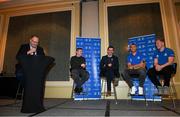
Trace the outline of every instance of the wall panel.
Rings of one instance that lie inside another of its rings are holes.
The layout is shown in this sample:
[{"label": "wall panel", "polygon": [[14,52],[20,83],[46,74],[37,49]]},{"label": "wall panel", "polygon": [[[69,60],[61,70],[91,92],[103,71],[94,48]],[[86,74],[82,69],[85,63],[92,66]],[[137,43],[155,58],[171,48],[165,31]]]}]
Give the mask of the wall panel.
[{"label": "wall panel", "polygon": [[120,63],[120,71],[122,72],[124,69],[126,65],[126,57],[128,53],[127,50],[127,46],[128,38],[136,36],[145,35],[154,33],[158,36],[163,37],[163,30],[161,16],[159,5],[158,3],[151,3],[149,4],[130,5],[120,6],[114,6],[108,7],[108,22],[109,40],[109,44],[114,46],[115,48],[115,54],[118,55]]},{"label": "wall panel", "polygon": [[29,39],[31,35],[38,35],[40,38],[40,45],[44,48],[47,55],[54,57],[56,60],[55,62],[56,64],[51,71],[48,77],[48,80],[53,81],[65,81],[69,80],[69,64],[70,50],[71,28],[71,11],[60,11],[62,12],[42,13],[43,14],[26,15],[20,16],[10,17],[8,32],[6,45],[4,62],[3,71],[7,73],[14,73],[15,67],[14,67],[16,63],[15,56],[21,44],[30,42],[29,41]]}]

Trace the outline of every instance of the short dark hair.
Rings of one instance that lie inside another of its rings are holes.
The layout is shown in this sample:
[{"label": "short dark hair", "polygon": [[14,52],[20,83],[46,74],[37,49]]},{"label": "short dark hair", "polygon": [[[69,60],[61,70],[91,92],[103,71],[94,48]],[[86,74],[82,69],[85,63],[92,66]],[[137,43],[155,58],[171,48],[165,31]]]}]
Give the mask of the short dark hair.
[{"label": "short dark hair", "polygon": [[112,48],[113,48],[114,51],[114,48],[111,44],[110,47],[109,45],[107,49]]},{"label": "short dark hair", "polygon": [[35,35],[31,35],[31,38],[35,37],[39,38],[39,36]]},{"label": "short dark hair", "polygon": [[131,43],[130,46],[133,45],[137,46],[136,45],[136,43]]},{"label": "short dark hair", "polygon": [[166,41],[162,38],[157,38],[156,41],[159,41],[164,42]]},{"label": "short dark hair", "polygon": [[76,51],[83,50],[82,48],[76,48]]}]

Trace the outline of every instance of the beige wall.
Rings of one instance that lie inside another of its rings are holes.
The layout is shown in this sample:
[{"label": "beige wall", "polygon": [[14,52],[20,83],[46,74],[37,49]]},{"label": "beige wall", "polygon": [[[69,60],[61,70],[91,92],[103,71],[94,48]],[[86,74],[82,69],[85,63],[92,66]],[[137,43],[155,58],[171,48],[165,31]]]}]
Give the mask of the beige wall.
[{"label": "beige wall", "polygon": [[99,29],[98,25],[99,27],[98,22],[99,24],[98,19],[98,2],[96,1],[92,1],[90,2],[86,2],[82,3],[82,19],[81,32],[81,36],[84,37],[99,37]]}]

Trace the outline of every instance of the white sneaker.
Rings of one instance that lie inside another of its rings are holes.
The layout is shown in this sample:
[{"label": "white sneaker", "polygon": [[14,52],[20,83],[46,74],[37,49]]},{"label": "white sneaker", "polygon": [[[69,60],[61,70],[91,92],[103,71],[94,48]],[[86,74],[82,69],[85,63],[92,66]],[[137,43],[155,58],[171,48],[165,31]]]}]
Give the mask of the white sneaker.
[{"label": "white sneaker", "polygon": [[136,90],[137,90],[135,86],[133,86],[130,91],[131,96],[132,95],[135,95]]},{"label": "white sneaker", "polygon": [[143,87],[138,87],[138,93],[139,95],[143,95]]}]

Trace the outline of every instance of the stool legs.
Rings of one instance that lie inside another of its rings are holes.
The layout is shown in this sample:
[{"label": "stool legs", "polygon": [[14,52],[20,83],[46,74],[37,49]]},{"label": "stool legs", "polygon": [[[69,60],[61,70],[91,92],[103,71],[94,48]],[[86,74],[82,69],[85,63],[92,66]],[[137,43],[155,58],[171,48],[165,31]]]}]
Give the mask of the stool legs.
[{"label": "stool legs", "polygon": [[[102,79],[101,86],[101,91],[102,91],[104,87],[104,92],[102,93],[103,95],[103,99],[105,99],[106,93],[107,84],[106,86],[107,82],[106,84],[107,81],[104,79]],[[117,95],[116,88],[113,83],[113,87],[114,95],[115,102],[117,105]]]},{"label": "stool legs", "polygon": [[176,98],[176,91],[175,86],[173,81],[171,79],[171,84],[169,88],[170,88],[170,95],[173,105],[174,108],[176,108],[175,100]]},{"label": "stool legs", "polygon": [[[18,85],[18,87],[15,98],[15,104],[17,101],[18,95],[21,95],[21,100],[23,98],[24,88],[23,89],[21,80]],[[20,92],[21,86],[22,88],[22,92],[20,94]]]},{"label": "stool legs", "polygon": [[74,90],[75,84],[73,80],[72,92],[71,95],[71,99],[73,99]]},{"label": "stool legs", "polygon": [[116,88],[113,83],[114,95],[116,105],[118,103],[117,100],[117,95]]},{"label": "stool legs", "polygon": [[[176,109],[175,99],[177,99],[175,86],[173,81],[172,80],[174,79],[171,79],[169,89],[169,94],[167,95],[158,95],[161,96],[161,103],[163,103],[163,98],[166,98],[164,97],[169,98],[170,98],[174,109],[175,107]],[[156,95],[153,95],[153,99],[154,101],[154,96]]]},{"label": "stool legs", "polygon": [[[148,106],[148,103],[146,98],[146,92],[144,88],[144,92],[143,92],[144,94],[143,95],[138,95],[138,94],[132,95],[128,92],[128,96],[131,96],[131,103],[132,103],[133,99],[132,99],[132,96],[143,96],[145,103],[146,108]],[[129,91],[130,91],[130,88],[129,88]],[[153,97],[153,98],[155,98]],[[154,99],[153,100],[154,100]]]}]

